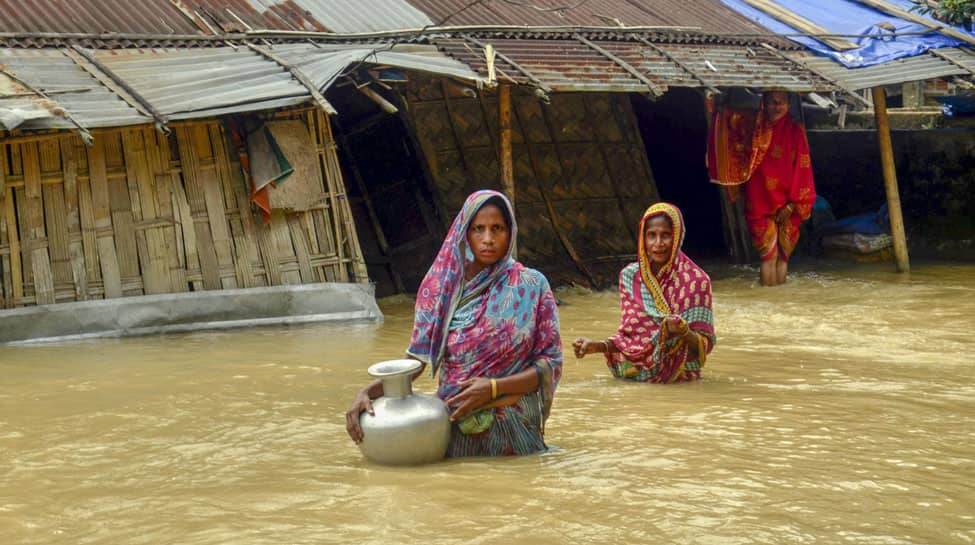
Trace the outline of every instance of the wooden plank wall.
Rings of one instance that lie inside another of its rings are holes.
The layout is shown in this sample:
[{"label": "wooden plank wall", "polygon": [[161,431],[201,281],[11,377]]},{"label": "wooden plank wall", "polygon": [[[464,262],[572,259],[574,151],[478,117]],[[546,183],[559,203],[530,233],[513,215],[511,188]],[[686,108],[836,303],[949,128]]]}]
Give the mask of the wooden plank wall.
[{"label": "wooden plank wall", "polygon": [[91,148],[70,133],[0,140],[0,308],[138,295],[332,281],[367,282],[363,259],[351,218],[327,116],[310,110],[288,114],[305,120],[319,153],[322,182],[330,196],[328,202],[304,212],[275,211],[270,225],[263,225],[254,217],[236,151],[231,146],[217,120],[177,123],[168,138],[148,126],[99,131]]},{"label": "wooden plank wall", "polygon": [[[519,260],[545,272],[553,283],[576,283],[602,287],[615,286],[620,265],[635,258],[638,223],[645,208],[659,199],[629,95],[587,93],[553,94],[548,105],[527,91],[516,88],[512,94],[513,154],[517,216],[519,225]],[[496,93],[487,89],[474,94],[446,80],[417,78],[410,81],[407,95],[418,138],[448,221],[456,214],[468,194],[479,188],[500,189],[500,173],[497,152],[498,106]]]}]

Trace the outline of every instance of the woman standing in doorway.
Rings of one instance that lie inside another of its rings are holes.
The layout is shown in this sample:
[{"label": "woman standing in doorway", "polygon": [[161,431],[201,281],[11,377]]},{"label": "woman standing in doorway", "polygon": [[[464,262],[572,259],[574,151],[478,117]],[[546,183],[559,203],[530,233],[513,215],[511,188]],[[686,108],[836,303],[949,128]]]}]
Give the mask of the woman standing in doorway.
[{"label": "woman standing in doorway", "polygon": [[761,258],[760,282],[765,286],[781,285],[786,281],[789,259],[798,241],[801,223],[810,217],[816,196],[809,148],[804,128],[793,122],[789,113],[789,97],[785,92],[772,92],[763,94],[764,121],[760,117],[755,132],[767,132],[769,137],[767,151],[745,187],[745,214],[753,243]]}]

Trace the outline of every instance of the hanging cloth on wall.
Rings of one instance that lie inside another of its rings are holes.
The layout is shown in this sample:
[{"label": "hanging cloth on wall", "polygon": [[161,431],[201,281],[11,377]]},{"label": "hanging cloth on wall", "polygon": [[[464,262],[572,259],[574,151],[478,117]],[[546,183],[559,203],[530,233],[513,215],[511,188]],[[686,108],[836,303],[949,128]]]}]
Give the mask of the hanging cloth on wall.
[{"label": "hanging cloth on wall", "polygon": [[[300,120],[268,121],[248,136],[248,144],[251,160],[255,194],[266,194],[267,211],[278,209],[301,211],[310,209],[321,203],[326,197],[318,163],[318,154],[305,123]],[[259,207],[264,207],[254,198]]]}]

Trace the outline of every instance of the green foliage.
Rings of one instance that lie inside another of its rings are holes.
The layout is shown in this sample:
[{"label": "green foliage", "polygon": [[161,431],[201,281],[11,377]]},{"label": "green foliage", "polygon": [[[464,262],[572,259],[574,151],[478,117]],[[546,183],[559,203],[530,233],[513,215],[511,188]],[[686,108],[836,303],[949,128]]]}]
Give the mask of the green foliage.
[{"label": "green foliage", "polygon": [[924,14],[929,14],[938,19],[952,25],[961,26],[970,31],[972,30],[975,19],[975,0],[942,0],[938,1],[928,0],[911,0],[916,4],[911,10]]}]

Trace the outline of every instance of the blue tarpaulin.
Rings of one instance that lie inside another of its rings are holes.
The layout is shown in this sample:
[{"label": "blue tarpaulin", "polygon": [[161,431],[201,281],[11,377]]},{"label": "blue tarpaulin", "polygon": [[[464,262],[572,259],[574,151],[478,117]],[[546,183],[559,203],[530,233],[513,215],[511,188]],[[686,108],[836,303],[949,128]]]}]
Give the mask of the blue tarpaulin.
[{"label": "blue tarpaulin", "polygon": [[[843,39],[861,45],[857,50],[837,51],[812,38],[788,36],[794,41],[819,54],[830,57],[850,68],[866,67],[898,59],[922,54],[931,49],[964,45],[961,41],[936,32],[925,33],[929,28],[848,0],[775,0],[776,4],[826,29],[831,33],[847,35],[892,35],[891,30],[878,27],[877,23],[888,23],[894,27],[893,33],[909,33],[884,39],[861,37],[848,37]],[[795,34],[799,31],[758,10],[739,0],[721,0],[728,6],[762,26],[778,34]],[[909,11],[914,5],[910,0],[886,0],[890,4]],[[975,33],[966,31],[960,27],[951,27],[957,30],[975,37]],[[946,24],[924,16],[940,25]]]}]

